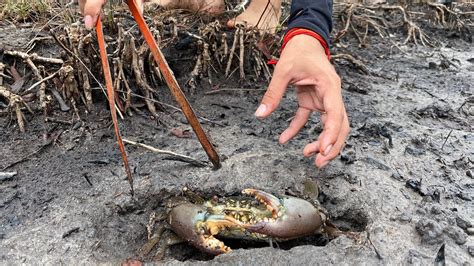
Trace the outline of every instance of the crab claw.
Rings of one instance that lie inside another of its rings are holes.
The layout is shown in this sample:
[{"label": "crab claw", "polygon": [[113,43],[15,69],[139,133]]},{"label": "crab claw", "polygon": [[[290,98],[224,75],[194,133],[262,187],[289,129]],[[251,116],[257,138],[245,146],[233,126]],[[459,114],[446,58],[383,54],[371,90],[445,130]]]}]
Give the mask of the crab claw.
[{"label": "crab claw", "polygon": [[266,218],[254,224],[246,224],[245,227],[248,231],[265,235],[279,239],[286,240],[313,234],[321,228],[325,221],[325,216],[312,204],[305,200],[289,196],[284,196],[280,198],[263,191],[252,189],[246,189],[242,191],[245,194],[254,196],[258,200],[267,206],[267,209],[272,212],[272,218]]},{"label": "crab claw", "polygon": [[205,252],[213,255],[217,255],[229,252],[231,249],[222,242],[213,236],[216,235],[221,231],[227,228],[234,228],[243,227],[243,225],[238,221],[226,215],[218,214],[209,214],[202,206],[189,203],[184,203],[172,209],[169,215],[169,223],[173,231],[180,237],[199,249]]}]

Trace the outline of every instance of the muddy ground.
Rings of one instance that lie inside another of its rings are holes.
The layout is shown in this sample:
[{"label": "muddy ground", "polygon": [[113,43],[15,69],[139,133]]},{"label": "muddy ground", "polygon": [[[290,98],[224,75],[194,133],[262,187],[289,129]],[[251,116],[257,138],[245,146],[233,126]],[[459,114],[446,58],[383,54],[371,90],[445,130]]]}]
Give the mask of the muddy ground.
[{"label": "muddy ground", "polygon": [[[338,70],[343,80],[344,96],[352,128],[344,153],[324,170],[316,170],[312,159],[302,157],[302,148],[321,131],[320,119],[315,115],[297,138],[285,145],[278,145],[278,136],[286,127],[296,108],[295,94],[290,89],[277,112],[264,121],[255,120],[253,113],[264,91],[259,90],[216,93],[209,95],[204,88],[188,96],[197,114],[215,122],[203,123],[224,159],[222,169],[214,171],[209,167],[199,168],[132,146],[126,146],[135,178],[136,196],[131,198],[105,102],[97,99],[94,112],[82,116],[83,122],[71,124],[48,123],[48,132],[58,137],[55,143],[44,146],[42,117],[28,115],[27,132],[21,133],[5,112],[0,118],[0,169],[26,157],[27,159],[5,170],[18,172],[16,176],[0,181],[0,264],[74,264],[119,263],[129,258],[151,261],[152,254],[144,258],[138,258],[139,249],[147,242],[147,226],[151,212],[163,213],[165,201],[186,187],[207,197],[237,195],[244,188],[257,188],[272,192],[305,197],[308,184],[319,182],[322,192],[318,198],[340,229],[361,233],[361,243],[343,236],[326,243],[318,237],[311,237],[276,246],[238,242],[233,245],[233,252],[213,258],[201,254],[191,246],[181,244],[168,250],[164,261],[170,264],[188,262],[239,264],[405,264],[426,265],[433,264],[437,258],[451,265],[472,265],[474,253],[474,179],[474,99],[474,64],[472,44],[459,38],[445,38],[440,34],[441,44],[435,48],[401,45],[402,52],[388,44],[374,41],[369,48],[351,48],[351,52],[364,59],[370,70],[370,75],[362,74],[350,64],[338,64]],[[138,115],[120,121],[123,137],[187,155],[203,160],[207,159],[196,138],[178,138],[169,133],[173,128],[190,129],[179,112],[160,112],[159,121]],[[53,116],[60,120],[70,121],[72,114],[53,110]],[[162,100],[173,103],[166,87],[162,87]],[[260,89],[266,87],[263,82],[252,86]],[[226,84],[234,89],[236,84]]]}]

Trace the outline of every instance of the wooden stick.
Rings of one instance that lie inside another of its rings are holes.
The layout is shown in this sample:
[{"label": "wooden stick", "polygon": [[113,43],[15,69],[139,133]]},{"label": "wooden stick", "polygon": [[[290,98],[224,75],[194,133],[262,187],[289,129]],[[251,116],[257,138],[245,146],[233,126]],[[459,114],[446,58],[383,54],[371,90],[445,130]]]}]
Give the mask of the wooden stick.
[{"label": "wooden stick", "polygon": [[98,40],[101,57],[102,64],[105,78],[109,105],[112,119],[117,140],[124,164],[126,174],[130,185],[132,197],[134,195],[133,182],[133,177],[129,165],[128,160],[123,142],[121,137],[117,119],[117,113],[115,107],[115,95],[113,87],[112,79],[107,54],[103,32],[101,19],[99,18],[96,25],[97,38]]},{"label": "wooden stick", "polygon": [[186,118],[193,129],[197,137],[212,163],[215,169],[221,168],[220,158],[203,129],[189,103],[181,89],[169,66],[149,29],[134,0],[128,0],[127,3],[131,12],[134,17],[143,36],[150,48],[150,50],[155,59],[171,92],[183,111]]}]

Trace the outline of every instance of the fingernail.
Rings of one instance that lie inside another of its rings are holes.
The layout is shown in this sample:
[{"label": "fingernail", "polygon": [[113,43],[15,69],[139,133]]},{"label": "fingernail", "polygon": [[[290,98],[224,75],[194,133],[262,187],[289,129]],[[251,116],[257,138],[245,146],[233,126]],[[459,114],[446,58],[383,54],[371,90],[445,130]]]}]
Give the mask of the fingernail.
[{"label": "fingernail", "polygon": [[307,155],[305,156],[307,157],[311,157],[316,155],[316,152],[312,152]]},{"label": "fingernail", "polygon": [[263,117],[266,111],[267,107],[263,104],[261,104],[258,108],[255,113],[255,116],[261,118],[259,117]]},{"label": "fingernail", "polygon": [[84,23],[86,28],[90,30],[91,29],[92,29],[94,25],[93,24],[93,20],[91,16],[89,15],[88,15],[84,17]]},{"label": "fingernail", "polygon": [[325,150],[323,155],[326,156],[329,154],[333,146],[332,144],[328,146]]},{"label": "fingernail", "polygon": [[319,165],[319,169],[323,168],[329,164],[329,161],[325,161],[323,164],[322,163],[320,167]]}]

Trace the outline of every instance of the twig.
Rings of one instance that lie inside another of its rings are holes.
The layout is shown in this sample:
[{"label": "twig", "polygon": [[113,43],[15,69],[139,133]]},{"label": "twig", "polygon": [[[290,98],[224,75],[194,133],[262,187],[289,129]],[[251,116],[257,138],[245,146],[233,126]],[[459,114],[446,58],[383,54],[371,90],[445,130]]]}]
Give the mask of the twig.
[{"label": "twig", "polygon": [[49,76],[42,79],[32,85],[27,89],[26,89],[24,93],[26,93],[32,90],[42,83],[47,81],[51,79],[56,76],[59,72],[61,70],[59,70]]},{"label": "twig", "polygon": [[351,24],[351,18],[353,13],[354,5],[355,4],[351,4],[348,8],[347,15],[347,20],[345,24],[345,27],[337,33],[335,38],[334,42],[336,42],[342,38],[348,31],[349,27]]},{"label": "twig", "polygon": [[[60,46],[65,51],[72,56],[82,64],[89,74],[99,86],[105,96],[107,97],[107,95],[105,89],[101,83],[87,66],[80,58],[64,45],[54,33],[51,29],[50,33],[53,37],[53,38]],[[121,119],[125,119],[124,118],[121,112],[117,106],[116,104],[115,106],[117,112]]]},{"label": "twig", "polygon": [[[88,111],[91,111],[93,107],[92,92],[89,77],[86,70],[84,65],[83,65],[78,61],[76,61],[76,65],[78,74],[79,81],[81,82],[85,98],[85,104]],[[84,51],[85,47],[85,45],[90,44],[92,41],[92,34],[90,33],[85,36],[79,41],[77,51],[80,56],[86,60],[86,62],[90,64],[90,60],[89,59]]]},{"label": "twig", "polygon": [[69,121],[59,119],[52,117],[46,117],[45,120],[45,122],[51,122],[56,123],[69,125],[73,125],[73,120]]},{"label": "twig", "polygon": [[245,31],[244,29],[245,25],[240,25],[239,28],[240,28],[239,41],[239,50],[240,48],[239,59],[240,77],[243,80],[245,80],[244,63],[244,53],[245,49],[244,40]]},{"label": "twig", "polygon": [[15,94],[10,91],[4,87],[0,85],[0,96],[4,97],[8,100],[9,104],[10,107],[14,108],[16,114],[17,120],[18,125],[21,132],[24,133],[25,131],[23,114],[21,110],[21,105],[25,106],[31,114],[33,112],[26,102],[25,103],[21,96]]},{"label": "twig", "polygon": [[239,28],[238,30],[236,30],[234,34],[234,38],[233,43],[231,48],[227,65],[225,73],[226,78],[227,77],[229,77],[229,73],[231,68],[232,62],[234,55],[234,54],[237,44],[238,39],[240,32]]},{"label": "twig", "polygon": [[25,60],[29,59],[30,60],[36,62],[46,63],[55,64],[64,64],[64,61],[61,59],[54,58],[50,58],[42,57],[35,53],[31,54],[23,53],[25,52],[15,51],[4,51],[4,54],[8,55],[13,56],[19,57]]},{"label": "twig", "polygon": [[154,104],[151,100],[152,100],[152,94],[153,90],[146,80],[144,69],[144,62],[143,57],[145,53],[148,48],[144,45],[137,51],[135,43],[135,39],[130,33],[129,38],[129,42],[126,49],[123,51],[129,51],[132,55],[132,60],[131,64],[132,70],[134,74],[137,85],[142,89],[145,95],[145,102],[149,111],[154,116],[152,117],[158,118],[158,114],[156,108]]},{"label": "twig", "polygon": [[161,154],[169,155],[172,157],[169,159],[185,162],[198,167],[205,167],[209,165],[204,162],[200,161],[185,155],[183,155],[170,151],[165,150],[161,150],[145,144],[135,142],[130,140],[124,139],[123,138],[124,143],[125,143],[141,147],[156,153]]},{"label": "twig", "polygon": [[331,55],[331,60],[335,60],[342,59],[347,61],[353,64],[358,68],[365,74],[369,74],[370,72],[370,71],[365,64],[361,61],[355,58],[351,55],[347,54],[337,54],[332,56]]},{"label": "twig", "polygon": [[445,145],[447,141],[451,135],[453,131],[453,129],[451,129],[446,138],[445,139],[445,140],[441,148],[441,150],[443,150]]},{"label": "twig", "polygon": [[16,170],[15,172],[0,172],[0,181],[10,180],[8,179],[10,179],[16,175],[17,175],[17,174]]},{"label": "twig", "polygon": [[217,94],[223,92],[235,92],[240,91],[257,92],[266,91],[266,89],[242,89],[238,88],[234,89],[230,88],[226,88],[222,89],[218,89],[205,92],[206,95],[210,95]]},{"label": "twig", "polygon": [[373,243],[370,237],[370,233],[368,230],[367,234],[368,234],[367,238],[369,241],[369,242],[374,249],[375,252],[377,256],[380,260],[383,260],[383,257]]},{"label": "twig", "polygon": [[0,63],[0,86],[4,85],[3,84],[3,78],[5,75],[4,76],[5,63],[4,65],[1,61]]},{"label": "twig", "polygon": [[[151,101],[166,107],[172,108],[174,110],[183,113],[183,111],[179,108],[173,105],[165,103],[166,102],[159,101],[155,99],[151,99]],[[217,122],[201,116],[197,116],[200,120],[216,125],[223,127],[225,127],[226,126],[221,123]],[[134,93],[131,93],[130,92],[131,96],[143,99],[147,98],[146,97]],[[121,90],[117,92],[125,93],[125,91]],[[96,89],[98,89],[97,87]]]}]

